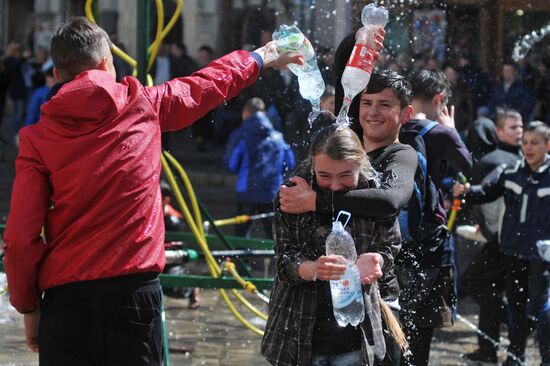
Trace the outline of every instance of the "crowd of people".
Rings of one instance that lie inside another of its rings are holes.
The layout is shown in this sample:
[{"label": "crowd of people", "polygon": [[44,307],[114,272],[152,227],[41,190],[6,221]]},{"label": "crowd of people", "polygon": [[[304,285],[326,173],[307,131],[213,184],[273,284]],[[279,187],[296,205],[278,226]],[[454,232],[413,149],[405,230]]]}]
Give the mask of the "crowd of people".
[{"label": "crowd of people", "polygon": [[[135,78],[119,79],[125,72],[116,68],[107,33],[82,17],[58,28],[52,39],[50,68],[44,54],[31,75],[25,72],[31,63],[16,44],[10,46],[2,63],[2,85],[13,102],[15,132],[21,127],[28,94],[43,108],[20,133],[15,179],[5,237],[5,262],[12,305],[24,315],[26,341],[44,365],[100,364],[107,365],[160,365],[163,360],[159,274],[165,268],[163,199],[159,185],[161,134],[192,126],[201,150],[227,142],[225,167],[239,175],[236,186],[241,214],[274,209],[273,234],[276,256],[276,274],[261,351],[273,365],[428,365],[434,328],[453,326],[461,286],[480,303],[480,328],[497,339],[503,318],[511,341],[505,366],[523,365],[529,329],[537,328],[542,366],[550,365],[549,264],[537,253],[537,241],[550,239],[550,182],[548,88],[518,65],[504,63],[501,81],[490,87],[490,78],[463,56],[451,60],[440,68],[436,59],[410,66],[381,57],[365,90],[355,97],[349,111],[351,126],[336,125],[333,113],[342,106],[342,74],[355,42],[353,33],[344,38],[332,58],[327,51],[319,58],[323,75],[333,82],[322,97],[324,112],[311,127],[307,121],[309,107],[299,95],[296,78],[283,68],[290,62],[302,63],[301,55],[279,55],[270,40],[254,51],[235,51],[214,61],[212,48],[202,47],[200,60],[192,61],[181,44],[162,47],[153,72],[157,86],[144,88]],[[353,217],[348,229],[355,240],[366,315],[359,327],[339,327],[334,316],[328,280],[338,280],[347,268],[340,258],[326,255],[325,242],[337,211],[348,210]],[[501,200],[468,217],[486,242],[460,282],[456,265],[455,233],[446,226],[450,199],[463,195],[473,205]],[[478,351],[464,356],[473,361],[497,363],[497,346],[480,338]],[[30,87],[25,78],[44,73],[44,85]],[[458,173],[471,177],[471,184],[453,184]],[[406,345],[399,339],[395,319],[400,319]],[[377,40],[377,53],[384,46]]]}]

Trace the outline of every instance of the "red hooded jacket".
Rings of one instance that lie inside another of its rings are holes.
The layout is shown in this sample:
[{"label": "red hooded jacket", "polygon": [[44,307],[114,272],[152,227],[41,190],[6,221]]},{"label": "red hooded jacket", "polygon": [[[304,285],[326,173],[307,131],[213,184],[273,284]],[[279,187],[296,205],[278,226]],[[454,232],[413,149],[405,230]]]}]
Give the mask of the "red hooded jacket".
[{"label": "red hooded jacket", "polygon": [[[40,294],[43,290],[63,284],[144,272],[162,272],[165,263],[163,214],[159,184],[161,169],[161,132],[184,128],[255,81],[260,71],[259,63],[246,51],[236,51],[216,61],[189,77],[176,79],[154,87],[143,87],[135,78],[126,78],[119,84],[106,72],[98,70],[85,71],[64,85],[51,100],[42,106],[42,116],[39,123],[20,130],[20,148],[16,163],[16,172],[5,236],[5,264],[12,305],[21,313],[29,312],[37,308]],[[47,245],[39,236],[44,225]]]}]

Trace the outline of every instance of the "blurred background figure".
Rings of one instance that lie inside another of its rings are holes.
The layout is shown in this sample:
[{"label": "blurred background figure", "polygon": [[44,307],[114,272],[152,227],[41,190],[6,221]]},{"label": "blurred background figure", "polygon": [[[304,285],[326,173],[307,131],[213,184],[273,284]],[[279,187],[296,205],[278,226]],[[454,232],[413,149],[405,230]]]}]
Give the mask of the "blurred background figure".
[{"label": "blurred background figure", "polygon": [[[241,126],[232,133],[229,139],[224,158],[225,167],[231,172],[238,174],[236,186],[237,202],[237,215],[250,215],[273,212],[273,200],[283,182],[283,175],[288,169],[293,169],[296,165],[294,155],[289,145],[285,142],[281,133],[275,130],[265,113],[265,103],[259,98],[252,98],[246,102],[243,109],[242,116],[243,121]],[[235,235],[240,236],[258,236],[258,233],[249,233],[250,223],[236,226]],[[263,237],[272,238],[272,220],[263,220]]]}]

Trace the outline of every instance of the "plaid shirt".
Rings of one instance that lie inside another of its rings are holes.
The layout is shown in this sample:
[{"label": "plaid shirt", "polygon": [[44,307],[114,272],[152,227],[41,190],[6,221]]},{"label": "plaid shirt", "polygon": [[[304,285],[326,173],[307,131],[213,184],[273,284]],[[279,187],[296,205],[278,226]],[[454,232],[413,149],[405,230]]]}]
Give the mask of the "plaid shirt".
[{"label": "plaid shirt", "polygon": [[[315,260],[325,253],[325,241],[331,229],[332,218],[312,213],[293,215],[281,213],[278,200],[274,224],[276,241],[275,246],[277,273],[271,295],[268,320],[261,347],[262,353],[272,365],[311,365],[313,332],[316,319],[318,291],[317,283],[303,280],[298,273],[299,266],[306,260]],[[384,259],[383,272],[392,271],[394,259],[400,249],[401,241],[399,227],[396,219],[366,219],[353,216],[346,228],[354,239],[358,255],[367,252],[380,253]],[[385,354],[385,349],[379,303],[380,297],[377,284],[363,287],[366,314],[365,319],[360,325],[362,332],[362,351],[365,365],[372,365],[375,357],[381,360]]]}]

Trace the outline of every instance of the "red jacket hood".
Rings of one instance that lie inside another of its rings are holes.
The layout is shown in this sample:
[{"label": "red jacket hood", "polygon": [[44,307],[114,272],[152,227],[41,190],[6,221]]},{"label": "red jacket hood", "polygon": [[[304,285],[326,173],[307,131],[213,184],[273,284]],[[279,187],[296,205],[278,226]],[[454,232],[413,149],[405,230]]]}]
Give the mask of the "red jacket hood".
[{"label": "red jacket hood", "polygon": [[124,107],[128,99],[128,82],[117,83],[109,73],[99,70],[89,70],[80,74],[73,80],[63,85],[60,89],[42,108],[42,118],[41,122],[47,128],[56,134],[65,137],[74,137],[90,133],[94,131],[103,124],[112,121]]}]

